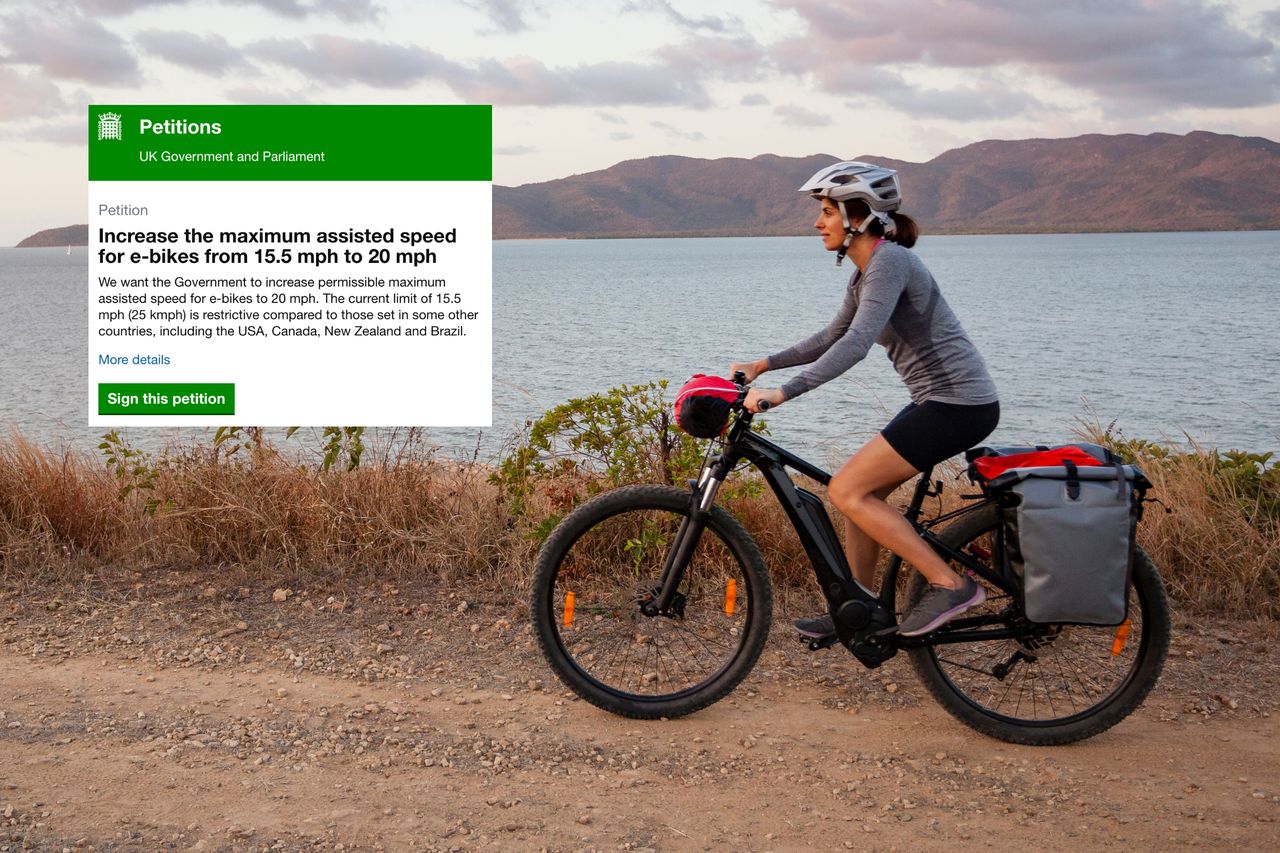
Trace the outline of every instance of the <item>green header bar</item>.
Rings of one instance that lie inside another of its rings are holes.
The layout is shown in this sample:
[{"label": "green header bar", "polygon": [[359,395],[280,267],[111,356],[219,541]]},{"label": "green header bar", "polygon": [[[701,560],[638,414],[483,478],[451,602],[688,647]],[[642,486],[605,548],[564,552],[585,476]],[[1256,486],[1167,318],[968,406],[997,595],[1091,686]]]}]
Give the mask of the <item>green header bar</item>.
[{"label": "green header bar", "polygon": [[492,107],[480,106],[174,105],[93,105],[88,108],[89,181],[316,181],[492,181]]},{"label": "green header bar", "polygon": [[235,383],[100,383],[98,387],[98,415],[235,415]]}]

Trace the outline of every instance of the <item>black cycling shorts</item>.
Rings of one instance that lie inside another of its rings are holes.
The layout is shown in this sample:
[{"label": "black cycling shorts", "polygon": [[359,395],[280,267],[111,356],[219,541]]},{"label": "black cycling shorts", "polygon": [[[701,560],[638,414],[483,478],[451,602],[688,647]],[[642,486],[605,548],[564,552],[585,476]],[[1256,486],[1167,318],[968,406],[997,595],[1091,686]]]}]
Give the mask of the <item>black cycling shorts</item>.
[{"label": "black cycling shorts", "polygon": [[999,403],[964,405],[927,401],[922,404],[909,403],[882,429],[881,434],[893,449],[919,471],[923,471],[978,444],[994,430],[999,420]]}]

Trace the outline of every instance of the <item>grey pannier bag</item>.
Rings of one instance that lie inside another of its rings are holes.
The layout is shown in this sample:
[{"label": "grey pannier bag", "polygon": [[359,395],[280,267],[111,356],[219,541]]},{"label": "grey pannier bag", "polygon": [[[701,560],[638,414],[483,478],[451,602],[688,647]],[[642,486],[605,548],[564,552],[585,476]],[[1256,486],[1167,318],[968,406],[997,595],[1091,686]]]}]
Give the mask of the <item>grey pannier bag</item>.
[{"label": "grey pannier bag", "polygon": [[1025,616],[1033,622],[1119,625],[1127,618],[1128,588],[1142,497],[1150,484],[1136,466],[1123,463],[1103,447],[1084,443],[1034,448],[978,448],[969,452],[970,476],[997,500],[1002,523],[1002,558],[1021,581]]}]

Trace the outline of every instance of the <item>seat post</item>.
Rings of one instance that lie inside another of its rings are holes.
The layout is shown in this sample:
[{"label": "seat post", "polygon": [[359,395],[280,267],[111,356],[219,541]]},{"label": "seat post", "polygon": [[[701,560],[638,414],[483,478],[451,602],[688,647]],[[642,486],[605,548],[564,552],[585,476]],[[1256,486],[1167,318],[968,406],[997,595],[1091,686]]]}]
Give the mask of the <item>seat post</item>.
[{"label": "seat post", "polygon": [[908,521],[913,523],[918,519],[925,497],[929,495],[933,466],[921,472],[910,503],[904,514]]}]

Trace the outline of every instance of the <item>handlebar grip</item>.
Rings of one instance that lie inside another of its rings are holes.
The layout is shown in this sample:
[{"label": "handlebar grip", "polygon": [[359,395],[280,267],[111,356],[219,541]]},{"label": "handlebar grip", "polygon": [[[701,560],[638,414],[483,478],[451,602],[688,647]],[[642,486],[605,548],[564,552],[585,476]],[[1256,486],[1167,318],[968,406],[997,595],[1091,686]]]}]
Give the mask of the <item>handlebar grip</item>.
[{"label": "handlebar grip", "polygon": [[762,412],[766,411],[771,407],[771,403],[766,400],[761,400],[758,405],[759,410]]}]

